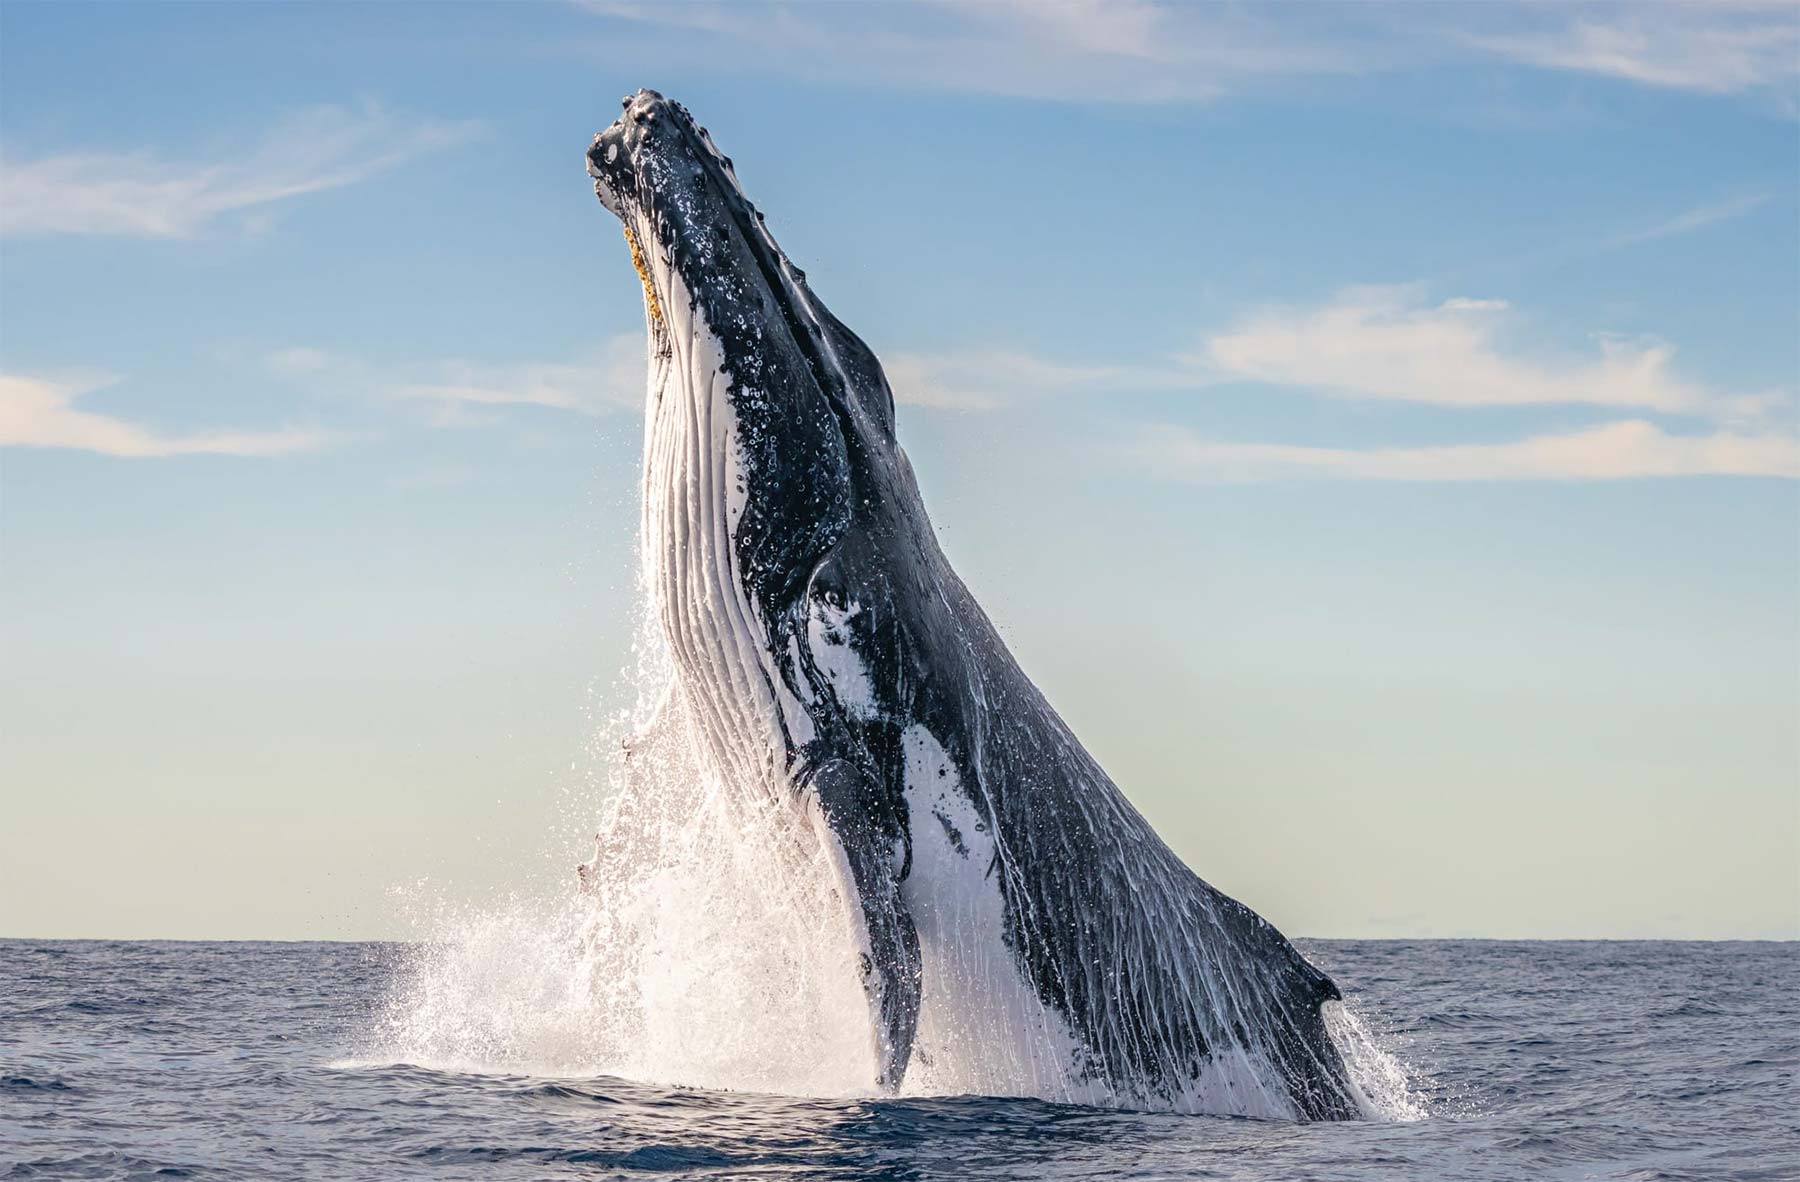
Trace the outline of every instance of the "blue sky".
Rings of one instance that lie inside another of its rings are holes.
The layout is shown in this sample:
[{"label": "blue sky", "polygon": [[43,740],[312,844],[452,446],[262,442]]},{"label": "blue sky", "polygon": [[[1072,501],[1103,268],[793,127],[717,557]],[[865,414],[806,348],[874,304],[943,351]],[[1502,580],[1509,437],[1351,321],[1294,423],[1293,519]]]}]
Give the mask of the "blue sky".
[{"label": "blue sky", "polygon": [[1800,570],[1795,399],[1800,360],[1800,19],[1784,5],[280,5],[0,6],[0,635],[4,641],[0,935],[377,936],[404,930],[387,889],[422,877],[470,897],[564,874],[598,807],[603,721],[627,704],[642,348],[638,283],[582,172],[581,150],[640,84],[682,99],[708,127],[819,292],[883,356],[901,402],[901,430],[947,548],[1031,673],[1136,802],[1201,874],[1304,935],[1800,936]]}]

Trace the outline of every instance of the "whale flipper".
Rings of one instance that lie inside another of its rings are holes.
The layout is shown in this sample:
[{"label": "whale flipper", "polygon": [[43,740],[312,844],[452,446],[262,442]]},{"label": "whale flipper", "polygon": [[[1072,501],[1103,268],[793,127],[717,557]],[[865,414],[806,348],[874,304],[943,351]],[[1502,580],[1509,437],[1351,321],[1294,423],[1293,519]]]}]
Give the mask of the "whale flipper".
[{"label": "whale flipper", "polygon": [[920,1010],[922,963],[917,927],[899,889],[909,867],[906,826],[882,822],[893,812],[871,804],[880,789],[871,776],[844,760],[834,759],[820,766],[809,779],[832,842],[841,854],[843,886],[854,892],[850,922],[860,928],[858,943],[863,983],[873,1020],[877,1062],[877,1085],[888,1092],[898,1087],[910,1059]]}]

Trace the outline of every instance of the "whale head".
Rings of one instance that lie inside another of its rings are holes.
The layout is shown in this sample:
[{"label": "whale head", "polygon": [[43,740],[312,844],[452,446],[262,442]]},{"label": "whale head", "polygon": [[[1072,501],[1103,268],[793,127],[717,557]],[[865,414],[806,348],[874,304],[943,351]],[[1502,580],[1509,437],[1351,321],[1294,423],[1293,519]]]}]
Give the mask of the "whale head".
[{"label": "whale head", "polygon": [[681,105],[647,89],[625,98],[621,118],[595,137],[586,158],[599,201],[620,219],[643,289],[652,368],[647,412],[652,417],[690,413],[701,401],[714,404],[708,420],[732,470],[726,508],[739,575],[758,612],[768,618],[793,605],[820,559],[851,526],[863,501],[873,507],[904,462],[896,453],[892,394],[873,352],[823,306],[766,228],[727,158]]}]

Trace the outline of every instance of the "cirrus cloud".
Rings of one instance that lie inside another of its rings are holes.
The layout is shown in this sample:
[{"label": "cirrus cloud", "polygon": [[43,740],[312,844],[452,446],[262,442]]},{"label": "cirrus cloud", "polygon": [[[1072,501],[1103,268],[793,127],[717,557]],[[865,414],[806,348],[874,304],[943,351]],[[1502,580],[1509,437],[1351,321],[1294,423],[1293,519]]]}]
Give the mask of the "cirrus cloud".
[{"label": "cirrus cloud", "polygon": [[645,377],[645,348],[642,333],[618,333],[598,347],[558,361],[479,362],[459,357],[417,362],[378,362],[312,347],[287,347],[265,355],[267,369],[296,385],[322,393],[361,398],[366,402],[416,408],[427,425],[437,427],[470,427],[490,424],[504,411],[535,408],[592,417],[641,410]]},{"label": "cirrus cloud", "polygon": [[1295,78],[1497,64],[1597,77],[1634,85],[1709,94],[1771,96],[1791,113],[1800,69],[1800,21],[1782,0],[1677,0],[1637,5],[1592,2],[1467,4],[1430,7],[1384,0],[1353,4],[1302,3],[1280,7],[1193,3],[1164,0],[939,0],[915,4],[802,5],[777,0],[656,4],[641,0],[577,0],[609,26],[596,51],[628,62],[671,51],[716,71],[774,73],[839,84],[985,93],[1040,100],[1109,103],[1188,103]]},{"label": "cirrus cloud", "polygon": [[477,123],[405,118],[373,104],[356,110],[323,106],[300,112],[275,125],[259,143],[211,160],[172,161],[145,151],[65,151],[28,160],[0,159],[0,234],[12,236],[87,235],[151,238],[190,238],[226,217],[303,195],[352,185],[425,153],[463,142],[480,131]]},{"label": "cirrus cloud", "polygon": [[1544,434],[1511,441],[1400,447],[1340,448],[1213,440],[1183,427],[1163,426],[1147,429],[1129,451],[1163,477],[1197,482],[1230,483],[1299,478],[1428,482],[1596,481],[1713,475],[1800,478],[1800,443],[1790,436],[1723,431],[1694,435],[1672,434],[1646,420],[1623,420],[1575,431]]},{"label": "cirrus cloud", "polygon": [[16,374],[0,374],[0,445],[84,451],[118,457],[141,458],[195,455],[270,456],[313,450],[328,441],[322,431],[289,426],[273,431],[220,430],[165,432],[120,417],[81,409],[75,403],[84,396],[117,383],[111,376],[53,379]]},{"label": "cirrus cloud", "polygon": [[1800,19],[1791,3],[1766,0],[1670,0],[1656,4],[1562,5],[1523,10],[1524,19],[1503,27],[1471,32],[1465,39],[1480,49],[1527,65],[1603,76],[1654,87],[1717,94],[1770,90],[1785,94],[1791,104],[1800,55]]}]

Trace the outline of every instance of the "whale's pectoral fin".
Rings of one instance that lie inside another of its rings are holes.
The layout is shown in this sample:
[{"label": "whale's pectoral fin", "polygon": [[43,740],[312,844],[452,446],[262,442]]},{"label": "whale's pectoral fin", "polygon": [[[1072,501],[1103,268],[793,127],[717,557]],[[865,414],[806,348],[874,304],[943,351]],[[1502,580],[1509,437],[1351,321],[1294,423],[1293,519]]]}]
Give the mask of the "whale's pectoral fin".
[{"label": "whale's pectoral fin", "polygon": [[859,928],[861,969],[873,1019],[877,1056],[877,1086],[890,1092],[902,1082],[910,1057],[919,1015],[922,974],[920,944],[912,917],[901,895],[900,885],[909,866],[909,841],[904,813],[896,815],[870,776],[845,760],[832,760],[820,766],[810,779],[822,814],[842,856],[841,873],[853,893],[852,922]]}]

